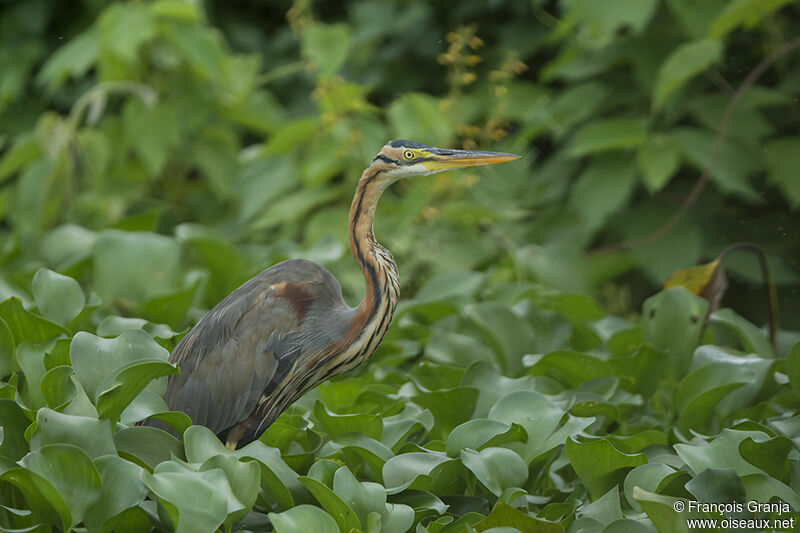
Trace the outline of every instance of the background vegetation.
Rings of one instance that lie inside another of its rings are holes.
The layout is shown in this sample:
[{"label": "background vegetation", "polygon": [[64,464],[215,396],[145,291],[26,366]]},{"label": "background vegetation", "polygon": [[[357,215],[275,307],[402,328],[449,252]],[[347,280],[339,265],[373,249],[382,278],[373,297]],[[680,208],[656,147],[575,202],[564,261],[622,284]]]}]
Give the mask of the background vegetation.
[{"label": "background vegetation", "polygon": [[[792,0],[566,0],[427,2],[416,0],[182,2],[177,0],[66,3],[26,0],[0,6],[0,529],[119,531],[410,531],[687,531],[686,516],[672,511],[675,500],[788,502],[793,513],[739,513],[738,518],[798,516],[800,484],[800,263],[800,51],[800,7]],[[276,261],[299,256],[320,262],[335,273],[352,305],[364,291],[347,249],[346,216],[354,185],[366,162],[390,138],[406,138],[439,146],[479,147],[525,154],[517,163],[405,182],[388,191],[379,207],[376,234],[398,259],[404,299],[386,340],[370,364],[307,395],[280,418],[257,443],[233,453],[182,414],[168,413],[162,399],[168,352],[198,318],[237,285]],[[719,310],[683,287],[658,290],[674,271],[713,259],[738,240],[764,248],[782,309],[776,344],[768,342],[764,281],[757,260],[739,251],[724,260],[730,283]],[[159,430],[131,424],[154,413],[183,433],[180,441]]]}]

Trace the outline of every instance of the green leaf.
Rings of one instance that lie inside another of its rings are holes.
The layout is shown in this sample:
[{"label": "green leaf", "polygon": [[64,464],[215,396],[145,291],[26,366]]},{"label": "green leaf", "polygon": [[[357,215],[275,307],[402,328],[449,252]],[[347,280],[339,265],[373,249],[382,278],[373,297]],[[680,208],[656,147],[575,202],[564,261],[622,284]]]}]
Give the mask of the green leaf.
[{"label": "green leaf", "polygon": [[61,326],[25,309],[18,298],[12,297],[0,302],[0,316],[7,324],[17,344],[26,341],[36,343],[41,343],[51,339],[61,334],[68,334],[67,330]]},{"label": "green leaf", "polygon": [[36,521],[55,525],[63,531],[68,531],[72,523],[72,516],[68,505],[59,493],[48,480],[26,467],[9,468],[4,471],[0,470],[0,480],[7,482],[17,487],[31,511],[31,515]]},{"label": "green leaf", "polygon": [[22,465],[49,482],[58,492],[69,509],[71,522],[66,526],[73,527],[83,521],[88,509],[100,496],[102,482],[99,472],[88,456],[79,448],[70,444],[59,443],[46,445],[28,454],[19,461]]},{"label": "green leaf", "polygon": [[634,496],[634,489],[639,488],[651,492],[657,492],[660,487],[664,486],[665,481],[669,481],[678,473],[674,468],[662,463],[650,463],[638,466],[629,472],[625,478],[624,485],[624,493],[628,502],[635,510],[640,511],[641,507]]},{"label": "green leaf", "polygon": [[111,53],[126,63],[132,63],[136,61],[139,48],[146,42],[155,36],[157,29],[147,6],[138,4],[115,4],[104,10],[97,22],[100,36],[101,46],[104,53]]},{"label": "green leaf", "polygon": [[634,148],[644,143],[647,138],[647,118],[616,118],[592,122],[582,127],[575,133],[568,153],[573,157],[579,157],[589,154],[607,151]]},{"label": "green leaf", "polygon": [[225,493],[230,491],[225,475],[219,468],[203,472],[195,472],[184,468],[170,460],[159,465],[152,474],[146,470],[141,472],[141,478],[146,486],[158,499],[175,532],[213,531],[223,523],[228,513],[228,503]]},{"label": "green leaf", "polygon": [[797,179],[796,170],[800,164],[800,137],[784,137],[768,141],[764,149],[769,180],[781,188],[787,201],[796,209],[800,207],[800,180]]},{"label": "green leaf", "polygon": [[[125,392],[125,396],[141,384],[140,379],[154,369],[167,370],[165,366],[141,367],[144,373],[139,370],[129,371],[123,375],[126,368],[135,363],[160,361],[167,365],[168,353],[160,346],[143,330],[130,329],[113,339],[104,339],[85,332],[79,332],[73,338],[70,348],[70,355],[75,374],[89,397],[100,405],[99,398],[110,389],[118,389],[115,395]],[[119,390],[120,384],[118,380],[130,378],[131,384]],[[109,400],[103,400],[104,409],[110,409]],[[119,400],[126,399],[120,395]]]},{"label": "green leaf", "polygon": [[330,25],[317,22],[308,26],[303,33],[301,43],[302,52],[321,74],[328,76],[335,74],[346,61],[351,42],[350,37],[351,31],[346,24],[340,23]]},{"label": "green leaf", "polygon": [[437,466],[452,460],[443,454],[428,452],[407,452],[388,459],[383,467],[382,474],[385,486],[388,492],[394,494],[412,488],[427,490],[432,482],[432,473]]},{"label": "green leaf", "polygon": [[465,449],[461,450],[460,456],[463,463],[490,492],[499,497],[507,489],[513,487],[523,487],[528,478],[528,470],[527,463],[514,451],[504,448],[489,447],[479,452],[471,449]]},{"label": "green leaf", "polygon": [[83,77],[96,62],[99,51],[99,40],[97,31],[91,29],[78,35],[57,50],[43,65],[36,78],[37,85],[46,85],[48,92],[52,92],[69,78],[77,79]]},{"label": "green leaf", "polygon": [[[644,304],[642,314],[642,326],[643,340],[652,344],[662,352],[670,364],[664,365],[666,378],[676,380],[688,370],[694,350],[699,341],[709,303],[705,300],[682,287],[673,287],[648,298]],[[674,335],[675,331],[681,331],[682,335]]]},{"label": "green leaf", "polygon": [[316,402],[314,408],[314,414],[316,418],[322,425],[325,430],[332,438],[336,438],[342,435],[355,432],[362,434],[380,441],[382,435],[383,425],[381,418],[376,415],[371,415],[363,413],[359,414],[347,414],[341,415],[333,413],[326,408],[321,402]]},{"label": "green leaf", "polygon": [[113,531],[116,525],[122,526],[123,518],[120,513],[143,502],[147,494],[147,490],[140,477],[142,468],[130,462],[113,455],[105,455],[94,460],[102,481],[102,491],[98,499],[88,508],[84,522],[89,530]]},{"label": "green leaf", "polygon": [[39,310],[46,318],[62,325],[66,325],[81,312],[85,303],[85,297],[81,288],[77,281],[67,276],[62,275],[45,268],[37,270],[33,278],[32,289],[36,305]]},{"label": "green leaf", "polygon": [[709,320],[712,324],[719,325],[723,325],[732,331],[741,342],[744,351],[757,354],[762,357],[767,358],[771,358],[775,356],[773,348],[766,334],[760,329],[731,309],[727,308],[718,310],[711,314]]},{"label": "green leaf", "polygon": [[16,344],[12,333],[8,325],[4,319],[0,318],[0,379],[3,379],[11,373],[15,369],[16,363],[15,350],[16,352]]},{"label": "green leaf", "polygon": [[394,100],[389,106],[386,112],[389,123],[396,138],[403,138],[414,139],[420,142],[425,142],[434,146],[448,146],[454,134],[448,121],[442,120],[438,100],[427,94],[410,92]]},{"label": "green leaf", "polygon": [[532,351],[535,336],[529,325],[518,316],[507,306],[498,302],[484,302],[469,305],[464,309],[464,314],[475,326],[487,344],[494,350],[501,362],[505,374],[512,376],[517,376],[522,373],[522,356]]},{"label": "green leaf", "polygon": [[244,518],[253,507],[256,502],[260,487],[260,468],[256,461],[240,461],[235,457],[227,455],[216,455],[205,461],[199,471],[209,471],[213,469],[218,469],[223,471],[227,480],[227,486],[223,486],[220,491],[225,495],[228,503],[228,515],[224,523],[225,527],[229,527],[236,522]]},{"label": "green leaf", "polygon": [[547,354],[540,358],[528,371],[533,376],[548,376],[558,381],[568,388],[576,388],[584,383],[597,378],[608,377],[613,375],[612,369],[606,361],[595,356],[575,351],[562,350]]},{"label": "green leaf", "polygon": [[649,492],[639,487],[633,488],[633,496],[659,531],[668,531],[672,533],[689,533],[686,517],[675,510],[675,503],[682,500],[685,506],[685,500],[660,495]]},{"label": "green leaf", "polygon": [[565,412],[563,408],[555,404],[548,396],[531,390],[523,390],[510,393],[497,402],[489,412],[489,418],[503,422],[507,424],[516,423],[524,428],[528,437],[527,442],[509,442],[506,447],[516,452],[529,464],[540,455],[558,446],[563,445],[569,436],[583,430],[593,422],[595,418],[580,418],[569,415],[563,424],[561,422]]},{"label": "green leaf", "polygon": [[77,390],[72,380],[74,373],[73,369],[69,366],[56,366],[45,373],[41,380],[40,385],[42,396],[48,406],[57,409],[63,408],[77,396]]},{"label": "green leaf", "polygon": [[25,434],[26,428],[30,425],[30,421],[21,407],[15,401],[4,398],[0,398],[0,421],[2,421],[3,433],[3,439],[0,443],[0,458],[7,458],[11,460],[16,461],[26,454],[29,449],[28,441],[25,438]]},{"label": "green leaf", "polygon": [[351,508],[331,489],[319,481],[309,477],[302,476],[297,479],[305,486],[328,513],[333,517],[337,524],[340,531],[347,531],[358,530],[361,526],[358,518]]},{"label": "green leaf", "polygon": [[102,418],[107,418],[113,421],[117,421],[121,413],[140,392],[154,379],[165,376],[179,374],[179,367],[162,360],[153,361],[141,361],[133,362],[121,368],[111,376],[103,381],[98,389],[97,404],[98,415]]},{"label": "green leaf", "polygon": [[178,272],[180,250],[174,239],[156,234],[143,232],[124,232],[116,230],[105,230],[98,235],[93,254],[93,265],[95,284],[98,294],[105,300],[120,298],[136,302],[144,302],[156,295],[175,289]]},{"label": "green leaf", "polygon": [[154,427],[144,426],[136,426],[117,431],[113,436],[114,443],[121,457],[125,458],[142,466],[152,469],[157,465],[174,457],[185,459],[183,445],[176,438],[165,431]]},{"label": "green leaf", "polygon": [[670,180],[678,169],[680,164],[680,153],[673,143],[665,136],[657,135],[649,138],[639,149],[637,153],[637,165],[645,186],[651,194],[655,194],[668,184]]},{"label": "green leaf", "polygon": [[474,530],[481,533],[490,531],[490,530],[498,533],[504,529],[511,531],[518,531],[522,533],[564,533],[564,528],[559,524],[549,522],[532,517],[525,513],[513,507],[502,502],[498,502],[486,518],[474,524]]},{"label": "green leaf", "polygon": [[785,6],[794,3],[793,0],[732,0],[718,15],[711,23],[708,32],[709,36],[718,39],[722,39],[730,32],[741,25],[750,28],[755,26],[764,18]]},{"label": "green leaf", "polygon": [[415,395],[413,399],[415,403],[430,410],[434,417],[435,423],[433,430],[436,437],[443,438],[455,427],[469,419],[475,409],[477,390],[471,387],[457,387],[453,389],[432,391]]},{"label": "green leaf", "polygon": [[653,107],[656,111],[661,108],[671,94],[682,86],[691,78],[704,71],[711,65],[720,60],[723,52],[723,44],[715,39],[702,39],[684,44],[673,50],[659,68],[653,92]]},{"label": "green leaf", "polygon": [[317,532],[322,533],[339,533],[339,529],[335,520],[327,513],[318,507],[310,505],[300,505],[281,513],[269,513],[269,518],[275,529],[276,533],[293,533],[301,531]]},{"label": "green leaf", "polygon": [[622,209],[635,188],[635,167],[631,158],[618,154],[605,154],[593,158],[578,178],[569,199],[569,205],[580,217],[584,222],[588,232],[595,232],[612,215]]},{"label": "green leaf", "polygon": [[31,135],[20,135],[15,141],[13,145],[0,157],[0,183],[9,178],[35,160],[41,153],[41,149],[35,137]]},{"label": "green leaf", "polygon": [[36,430],[31,439],[30,446],[33,451],[50,444],[62,443],[75,445],[93,459],[106,455],[116,455],[116,449],[112,435],[110,422],[94,418],[65,414],[44,407],[37,412],[36,421]]},{"label": "green leaf", "polygon": [[448,436],[446,442],[447,455],[453,457],[459,455],[461,450],[468,448],[480,450],[487,446],[503,444],[510,442],[525,442],[528,437],[524,429],[519,424],[506,424],[498,421],[485,418],[474,418],[453,429]]},{"label": "green leaf", "polygon": [[616,449],[607,439],[603,438],[585,442],[578,441],[570,437],[566,442],[566,454],[576,473],[588,490],[593,500],[597,499],[623,480],[631,468],[647,463],[647,459],[644,454],[625,454]]}]

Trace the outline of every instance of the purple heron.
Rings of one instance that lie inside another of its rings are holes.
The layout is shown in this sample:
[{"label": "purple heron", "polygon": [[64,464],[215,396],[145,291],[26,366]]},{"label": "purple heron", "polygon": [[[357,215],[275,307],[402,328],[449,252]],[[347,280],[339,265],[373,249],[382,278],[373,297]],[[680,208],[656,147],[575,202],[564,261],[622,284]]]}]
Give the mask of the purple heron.
[{"label": "purple heron", "polygon": [[285,261],[268,268],[236,289],[209,312],[188,332],[171,354],[170,361],[180,367],[181,373],[169,378],[165,400],[170,409],[187,413],[194,423],[207,426],[231,447],[240,447],[258,438],[283,410],[320,382],[358,366],[374,353],[390,325],[398,300],[400,290],[396,265],[391,253],[376,242],[373,232],[373,219],[378,200],[385,189],[398,180],[458,168],[512,161],[520,156],[506,153],[441,149],[405,140],[395,140],[385,145],[366,168],[359,180],[349,214],[349,232],[351,252],[365,279],[366,288],[364,298],[355,309],[344,302],[339,282],[328,270],[310,261],[299,259]]}]

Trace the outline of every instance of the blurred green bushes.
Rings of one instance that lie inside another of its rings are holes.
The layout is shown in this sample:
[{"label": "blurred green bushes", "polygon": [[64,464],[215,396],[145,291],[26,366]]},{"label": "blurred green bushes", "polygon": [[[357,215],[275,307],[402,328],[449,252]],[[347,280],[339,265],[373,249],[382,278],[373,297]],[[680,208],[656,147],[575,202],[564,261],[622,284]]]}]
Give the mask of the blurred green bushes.
[{"label": "blurred green bushes", "polygon": [[[406,296],[435,273],[480,269],[502,280],[532,280],[563,289],[598,290],[611,309],[628,312],[675,270],[714,256],[731,241],[750,240],[766,248],[785,310],[798,303],[798,224],[800,151],[797,54],[790,53],[773,64],[739,100],[710,173],[710,185],[670,233],[650,243],[586,256],[583,251],[652,234],[676,212],[711,159],[726,105],[749,71],[798,32],[798,6],[786,1],[612,1],[449,3],[360,1],[337,4],[251,2],[83,2],[71,10],[52,2],[36,0],[6,4],[0,12],[0,170],[6,295],[26,284],[39,264],[60,268],[39,245],[57,227],[68,222],[92,230],[110,227],[174,235],[194,243],[189,260],[213,273],[203,304],[207,306],[266,264],[300,253],[327,263],[340,278],[350,299],[358,296],[361,284],[346,255],[345,214],[355,180],[376,149],[390,138],[409,138],[430,144],[494,147],[524,154],[524,161],[472,175],[448,174],[397,186],[382,203],[377,224],[378,237],[398,256]],[[761,282],[755,261],[732,257],[729,267],[736,275],[730,297],[751,319],[764,320],[765,311],[750,289]],[[211,267],[208,246],[224,248],[229,260]],[[796,327],[798,319],[785,312],[783,318]]]}]

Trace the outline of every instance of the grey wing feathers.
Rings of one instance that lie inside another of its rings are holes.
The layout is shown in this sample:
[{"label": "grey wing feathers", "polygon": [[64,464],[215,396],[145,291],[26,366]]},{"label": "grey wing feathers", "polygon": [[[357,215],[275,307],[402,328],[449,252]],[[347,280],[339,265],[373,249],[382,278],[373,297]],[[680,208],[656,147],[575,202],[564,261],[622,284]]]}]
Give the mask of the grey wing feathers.
[{"label": "grey wing feathers", "polygon": [[181,374],[171,377],[165,397],[169,409],[187,412],[195,424],[203,424],[218,433],[248,417],[256,406],[264,388],[272,379],[279,365],[279,360],[301,347],[283,340],[287,337],[295,337],[301,326],[303,317],[295,301],[283,294],[281,289],[288,284],[313,282],[323,272],[332,278],[322,267],[308,261],[292,260],[273,266],[239,287],[207,314],[182,340],[172,353],[170,360],[181,367]]}]

